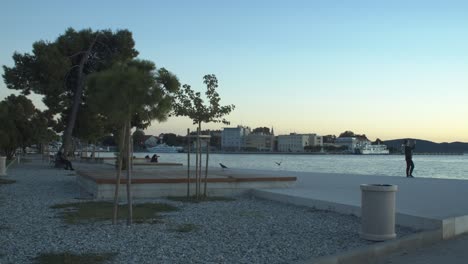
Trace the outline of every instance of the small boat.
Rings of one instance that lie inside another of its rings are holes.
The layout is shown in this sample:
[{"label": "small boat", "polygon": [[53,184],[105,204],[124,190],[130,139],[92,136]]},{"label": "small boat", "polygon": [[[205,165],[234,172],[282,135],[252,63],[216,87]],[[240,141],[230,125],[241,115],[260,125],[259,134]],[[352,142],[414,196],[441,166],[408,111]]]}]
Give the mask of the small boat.
[{"label": "small boat", "polygon": [[177,153],[183,151],[183,147],[169,146],[168,145],[163,143],[164,144],[160,144],[154,147],[151,147],[147,148],[148,152],[155,153]]}]

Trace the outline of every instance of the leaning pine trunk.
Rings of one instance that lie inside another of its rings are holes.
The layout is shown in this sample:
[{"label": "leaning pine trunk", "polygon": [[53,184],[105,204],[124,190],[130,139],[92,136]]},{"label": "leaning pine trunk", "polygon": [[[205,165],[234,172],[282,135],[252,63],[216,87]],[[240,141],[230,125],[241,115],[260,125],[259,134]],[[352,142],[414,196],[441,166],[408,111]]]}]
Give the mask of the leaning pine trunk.
[{"label": "leaning pine trunk", "polygon": [[97,40],[97,36],[96,36],[86,51],[81,59],[79,64],[77,80],[75,93],[73,99],[73,103],[68,117],[68,121],[64,133],[64,150],[67,155],[69,153],[72,141],[72,134],[75,124],[79,108],[82,102],[83,91],[85,84],[86,75],[84,72],[84,67]]},{"label": "leaning pine trunk", "polygon": [[130,131],[131,133],[131,129],[130,118],[127,125],[127,194],[128,208],[128,212],[127,225],[131,225],[132,223],[132,216],[133,218],[132,209],[132,203],[131,184],[131,169],[131,150],[130,152],[131,146],[131,136]]},{"label": "leaning pine trunk", "polygon": [[123,158],[124,152],[124,148],[126,133],[126,125],[124,125],[122,129],[120,147],[121,145],[121,148],[119,152],[118,160],[118,164],[116,181],[114,198],[113,219],[112,223],[115,224],[117,223],[118,209],[118,202],[119,190],[121,175]]}]

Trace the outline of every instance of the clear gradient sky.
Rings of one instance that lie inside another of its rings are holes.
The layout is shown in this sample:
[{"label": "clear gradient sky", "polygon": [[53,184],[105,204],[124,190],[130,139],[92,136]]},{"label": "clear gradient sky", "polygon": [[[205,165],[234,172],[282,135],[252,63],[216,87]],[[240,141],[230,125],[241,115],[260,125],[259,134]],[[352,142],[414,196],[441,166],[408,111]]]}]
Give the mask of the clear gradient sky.
[{"label": "clear gradient sky", "polygon": [[[346,130],[367,134],[370,139],[421,138],[439,142],[468,141],[468,1],[379,1],[306,0],[302,1],[246,1],[195,0],[151,1],[42,1],[4,0],[0,2],[0,65],[13,66],[12,52],[31,52],[33,42],[40,40],[53,41],[69,27],[77,29],[128,29],[132,32],[140,58],[154,61],[158,67],[164,67],[175,73],[183,83],[190,84],[193,89],[205,92],[202,75],[214,73],[218,78],[222,104],[236,104],[236,110],[227,117],[232,126],[238,125],[274,127],[275,134],[296,133],[338,134]],[[187,128],[193,128],[191,121],[185,118],[170,118],[166,123],[153,123],[147,134],[169,132],[184,134]],[[0,100],[11,93],[1,80],[0,85]],[[203,128],[220,129],[222,124],[208,124]]]}]

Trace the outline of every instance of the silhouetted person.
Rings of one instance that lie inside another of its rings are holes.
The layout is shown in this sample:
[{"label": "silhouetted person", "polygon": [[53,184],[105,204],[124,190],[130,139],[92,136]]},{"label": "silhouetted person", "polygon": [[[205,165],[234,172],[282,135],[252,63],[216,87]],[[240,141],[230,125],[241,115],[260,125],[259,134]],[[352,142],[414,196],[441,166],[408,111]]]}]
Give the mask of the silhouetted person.
[{"label": "silhouetted person", "polygon": [[148,154],[147,156],[146,154],[145,159],[148,159],[149,161],[150,158]]},{"label": "silhouetted person", "polygon": [[72,163],[70,162],[62,151],[62,149],[60,149],[57,153],[57,160],[61,163],[65,165],[65,170],[71,169],[69,170],[74,170],[72,166]]},{"label": "silhouetted person", "polygon": [[410,142],[410,141],[405,139],[403,142],[402,148],[404,148],[404,151],[406,163],[406,176],[409,177],[414,177],[412,174],[413,171],[415,166],[414,167],[414,163],[412,159],[413,151],[415,147],[416,141],[414,140],[412,145]]},{"label": "silhouetted person", "polygon": [[158,157],[161,157],[156,155],[157,154],[154,154],[151,159],[151,163],[152,162],[158,163]]}]

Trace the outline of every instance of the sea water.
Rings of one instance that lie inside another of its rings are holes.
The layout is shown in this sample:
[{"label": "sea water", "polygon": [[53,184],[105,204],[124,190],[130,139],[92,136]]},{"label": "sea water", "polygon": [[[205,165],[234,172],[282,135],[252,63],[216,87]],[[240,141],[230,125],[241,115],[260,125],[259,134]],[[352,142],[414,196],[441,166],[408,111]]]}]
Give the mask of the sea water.
[{"label": "sea water", "polygon": [[[315,172],[357,174],[391,176],[406,176],[406,164],[404,155],[307,155],[301,154],[297,155],[291,154],[209,154],[209,167],[219,167],[219,162],[230,168],[282,171]],[[415,166],[413,174],[416,177],[446,178],[455,179],[464,179],[468,180],[468,155],[414,155],[413,159]],[[187,165],[187,153],[157,153],[159,157],[159,162],[175,162]],[[135,153],[135,157],[142,158],[149,154],[150,158],[154,153]],[[96,156],[113,156],[113,153],[101,153]],[[191,154],[191,165],[195,165],[195,155]],[[206,162],[204,153],[202,161],[203,168]]]}]

